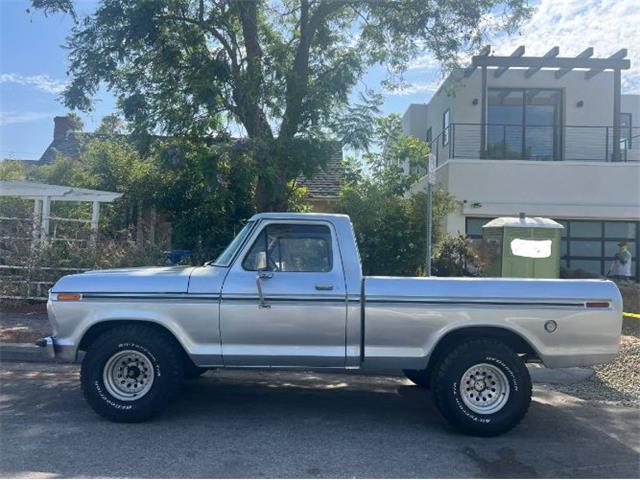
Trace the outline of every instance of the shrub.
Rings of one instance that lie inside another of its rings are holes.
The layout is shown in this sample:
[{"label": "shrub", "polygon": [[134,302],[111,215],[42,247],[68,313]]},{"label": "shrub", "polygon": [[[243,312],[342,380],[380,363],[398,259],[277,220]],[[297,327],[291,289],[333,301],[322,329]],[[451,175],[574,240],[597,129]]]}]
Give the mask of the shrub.
[{"label": "shrub", "polygon": [[452,276],[456,277],[477,275],[479,272],[479,260],[473,245],[465,235],[461,234],[456,236],[447,235],[442,238],[435,246],[432,257],[432,273],[437,276],[442,276],[447,277]]}]

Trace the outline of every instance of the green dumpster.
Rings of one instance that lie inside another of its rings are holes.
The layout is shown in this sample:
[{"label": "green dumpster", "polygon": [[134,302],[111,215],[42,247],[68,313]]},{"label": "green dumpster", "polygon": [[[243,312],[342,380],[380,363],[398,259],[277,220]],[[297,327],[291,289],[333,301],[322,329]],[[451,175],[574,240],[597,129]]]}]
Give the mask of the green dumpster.
[{"label": "green dumpster", "polygon": [[520,217],[502,217],[494,219],[483,226],[483,242],[488,250],[492,252],[488,265],[484,271],[486,276],[497,277],[542,278],[559,278],[560,266],[560,246],[562,225],[548,218],[536,217],[525,217],[522,213]]}]

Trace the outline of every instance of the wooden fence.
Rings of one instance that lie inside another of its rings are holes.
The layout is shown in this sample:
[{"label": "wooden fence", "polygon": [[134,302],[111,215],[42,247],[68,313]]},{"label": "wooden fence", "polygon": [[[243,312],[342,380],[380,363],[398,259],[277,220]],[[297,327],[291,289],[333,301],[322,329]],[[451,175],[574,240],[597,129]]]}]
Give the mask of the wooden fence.
[{"label": "wooden fence", "polygon": [[2,285],[0,289],[0,299],[17,300],[47,300],[48,296],[48,292],[52,285],[62,276],[72,273],[76,273],[91,270],[87,268],[55,267],[42,267],[18,265],[0,265],[0,282]]}]

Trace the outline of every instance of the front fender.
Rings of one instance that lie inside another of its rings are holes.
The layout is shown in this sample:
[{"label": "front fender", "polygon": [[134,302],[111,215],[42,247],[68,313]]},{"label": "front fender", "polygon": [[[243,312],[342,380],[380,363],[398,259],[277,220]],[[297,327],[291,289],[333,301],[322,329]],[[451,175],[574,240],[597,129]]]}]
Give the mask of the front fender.
[{"label": "front fender", "polygon": [[222,356],[218,325],[219,301],[193,299],[192,301],[176,300],[137,301],[132,299],[114,300],[64,302],[50,300],[47,305],[57,344],[65,346],[65,356],[72,360],[76,360],[78,351],[88,333],[98,325],[108,323],[115,325],[119,322],[149,322],[160,326],[172,334],[185,351],[198,366],[222,366]]}]

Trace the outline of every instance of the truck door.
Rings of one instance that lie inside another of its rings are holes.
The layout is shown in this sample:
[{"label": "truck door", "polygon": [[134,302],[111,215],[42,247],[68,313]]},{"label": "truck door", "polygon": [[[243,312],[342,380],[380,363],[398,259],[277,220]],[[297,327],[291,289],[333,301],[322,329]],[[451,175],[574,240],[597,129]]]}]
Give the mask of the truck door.
[{"label": "truck door", "polygon": [[220,321],[223,361],[226,366],[276,366],[341,367],[345,365],[346,290],[339,249],[333,224],[322,221],[296,221],[268,220],[261,223],[234,263],[223,285],[220,308]]}]

